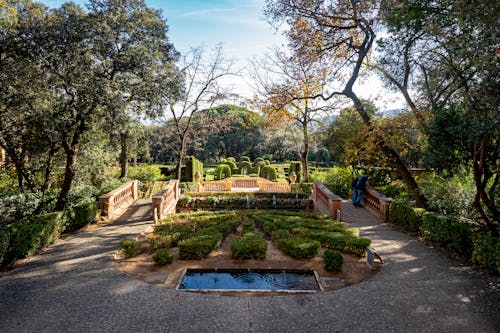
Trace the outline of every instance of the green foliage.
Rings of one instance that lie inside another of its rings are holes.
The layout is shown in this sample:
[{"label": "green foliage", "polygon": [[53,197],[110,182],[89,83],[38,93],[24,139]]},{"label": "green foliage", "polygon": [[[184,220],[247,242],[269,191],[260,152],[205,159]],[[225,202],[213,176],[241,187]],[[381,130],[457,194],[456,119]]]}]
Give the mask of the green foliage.
[{"label": "green foliage", "polygon": [[[278,230],[273,230],[271,233],[271,238],[273,242],[278,242],[280,239],[289,238],[291,237],[291,233],[287,230],[281,229],[276,229]],[[267,232],[266,234],[268,234]]]},{"label": "green foliage", "polygon": [[233,157],[227,157],[226,160],[226,162],[231,162],[235,164],[236,164],[236,159]]},{"label": "green foliage", "polygon": [[206,234],[197,235],[183,240],[178,243],[179,251],[179,258],[183,260],[198,260],[206,257],[211,252],[221,244],[223,238],[221,233],[212,231]]},{"label": "green foliage", "polygon": [[453,251],[460,255],[469,256],[472,250],[472,229],[470,225],[466,223],[460,223],[455,219],[434,213],[428,212],[423,215],[423,219],[421,227],[421,233],[428,239],[435,242],[441,246],[446,246]]},{"label": "green foliage", "polygon": [[273,181],[276,181],[278,177],[276,169],[274,167],[267,165],[263,167],[262,167],[260,171],[260,177]]},{"label": "green foliage", "polygon": [[243,160],[245,161],[240,161],[239,166],[239,170],[241,174],[247,175],[251,174],[254,169],[252,163],[249,161]]},{"label": "green foliage", "polygon": [[343,258],[342,254],[338,251],[328,249],[324,251],[323,258],[323,259],[325,266],[326,269],[332,271],[340,271],[342,267],[343,262]]},{"label": "green foliage", "polygon": [[183,181],[188,182],[194,182],[196,172],[199,172],[201,176],[201,179],[203,179],[204,170],[203,167],[203,163],[193,156],[187,156],[185,160],[186,165],[184,171],[184,176]]},{"label": "green foliage", "polygon": [[25,217],[33,214],[36,208],[40,202],[40,197],[39,193],[35,192],[27,192],[15,194],[0,198],[0,225],[14,222],[14,221],[23,219]]},{"label": "green foliage", "polygon": [[88,224],[95,222],[96,216],[98,209],[98,204],[96,201],[84,202],[74,205],[70,207],[65,210],[66,217],[65,226],[65,231],[74,231],[79,229]]},{"label": "green foliage", "polygon": [[320,242],[311,239],[294,237],[295,238],[282,238],[278,240],[278,248],[287,254],[293,257],[298,259],[311,258],[317,255],[321,246]]},{"label": "green foliage", "polygon": [[266,165],[264,159],[260,157],[259,157],[254,160],[254,167]]},{"label": "green foliage", "polygon": [[234,238],[231,243],[231,251],[233,259],[264,259],[266,256],[267,247],[267,243],[265,239],[260,236],[250,232],[243,235],[244,236]]},{"label": "green foliage", "polygon": [[161,236],[160,234],[160,236],[152,238],[149,241],[149,250],[152,252],[162,248],[167,249],[171,247],[175,242],[172,235],[167,235]]},{"label": "green foliage", "polygon": [[297,176],[297,178],[296,183],[300,183],[302,179],[302,167],[301,162],[293,161],[291,163],[290,161],[289,172],[289,176],[294,171]]},{"label": "green foliage", "polygon": [[198,191],[197,190],[197,184],[194,182],[181,182],[179,185],[179,187],[181,191],[181,193],[194,192]]},{"label": "green foliage", "polygon": [[229,165],[225,164],[220,164],[217,168],[215,174],[215,178],[216,180],[220,180],[231,177],[231,169]]},{"label": "green foliage", "polygon": [[493,237],[489,234],[477,234],[473,236],[473,245],[472,260],[483,268],[493,273],[500,275],[500,238],[496,237]]},{"label": "green foliage", "polygon": [[297,193],[297,192],[309,195],[312,193],[313,189],[313,183],[296,183],[294,184],[290,184],[291,186],[291,192],[293,193]]},{"label": "green foliage", "polygon": [[141,245],[137,240],[133,239],[125,239],[120,242],[120,248],[123,252],[124,253],[126,258],[134,257],[140,255],[143,251],[143,249]]},{"label": "green foliage", "polygon": [[323,171],[314,171],[310,176],[310,181],[315,182],[320,181],[333,193],[344,198],[348,198],[352,190],[351,183],[353,179],[359,176],[358,172],[351,167],[333,167]]},{"label": "green foliage", "polygon": [[153,259],[156,264],[163,266],[165,266],[172,263],[174,258],[170,255],[170,250],[167,248],[159,248],[155,253],[153,256]]},{"label": "green foliage", "polygon": [[10,238],[10,233],[8,229],[0,229],[0,266],[2,266],[2,264],[4,257],[7,252],[9,244]]},{"label": "green foliage", "polygon": [[129,167],[128,172],[128,179],[136,179],[140,181],[152,181],[159,180],[163,179],[163,177],[158,166],[154,165],[142,164],[144,165],[139,165],[135,167]]},{"label": "green foliage", "polygon": [[344,253],[348,253],[359,256],[363,256],[371,242],[368,238],[361,238],[351,235],[345,233],[337,232],[319,231],[321,232],[314,232],[309,235],[309,237],[319,240],[323,246],[331,249],[338,250]]},{"label": "green foliage", "polygon": [[254,232],[255,226],[254,222],[249,220],[245,220],[242,224],[242,234],[245,234],[250,232]]},{"label": "green foliage", "polygon": [[[50,244],[58,238],[64,227],[62,222],[64,221],[62,212],[56,212],[37,216],[32,216],[9,227],[9,244],[8,249],[4,256],[4,264],[8,265],[12,263],[17,259],[33,254],[41,248]],[[4,234],[4,240],[8,238]]]},{"label": "green foliage", "polygon": [[426,211],[421,208],[416,208],[412,206],[408,203],[403,201],[392,201],[389,207],[389,222],[403,227],[407,230],[414,233],[419,233],[423,220],[423,216]]},{"label": "green foliage", "polygon": [[[241,156],[239,160],[240,164],[242,162],[247,162],[251,163],[251,159],[247,156]],[[241,166],[240,167],[241,169]]]}]

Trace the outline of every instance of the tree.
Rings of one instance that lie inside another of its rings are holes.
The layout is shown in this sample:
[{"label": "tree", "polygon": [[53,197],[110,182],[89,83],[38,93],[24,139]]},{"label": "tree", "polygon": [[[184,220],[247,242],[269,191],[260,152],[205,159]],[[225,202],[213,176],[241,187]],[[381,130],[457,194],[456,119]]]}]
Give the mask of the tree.
[{"label": "tree", "polygon": [[177,142],[176,161],[176,171],[177,179],[181,179],[181,169],[185,153],[188,138],[192,131],[198,130],[192,127],[194,116],[204,109],[210,109],[216,101],[223,99],[225,91],[221,88],[221,80],[231,74],[231,68],[233,63],[224,58],[221,45],[214,49],[213,53],[206,58],[205,51],[201,48],[192,49],[182,56],[178,65],[180,76],[184,81],[184,86],[180,93],[168,89],[162,90],[162,102],[167,114],[165,118],[170,116],[174,124],[174,128]]},{"label": "tree", "polygon": [[288,38],[296,53],[304,56],[315,57],[319,56],[328,57],[335,68],[331,73],[344,73],[346,78],[339,78],[341,84],[331,92],[323,91],[316,95],[327,101],[337,96],[345,96],[351,100],[366,126],[367,130],[375,133],[375,142],[406,183],[417,205],[424,206],[426,201],[408,168],[393,149],[386,142],[379,132],[374,132],[374,125],[362,102],[352,88],[356,82],[371,50],[376,37],[374,26],[378,14],[377,1],[297,1],[281,0],[273,1],[269,0],[267,4],[266,15],[275,22],[286,21],[291,28],[287,34]]},{"label": "tree", "polygon": [[259,102],[259,107],[265,115],[268,126],[273,127],[282,122],[293,122],[300,126],[303,145],[300,155],[303,173],[303,181],[308,182],[309,169],[308,165],[310,146],[310,128],[313,122],[318,120],[319,116],[333,109],[332,103],[320,103],[316,95],[323,91],[331,78],[326,61],[320,57],[303,56],[299,53],[288,55],[279,49],[275,49],[272,55],[268,55],[262,62],[253,61],[253,70],[255,81],[262,96]]}]

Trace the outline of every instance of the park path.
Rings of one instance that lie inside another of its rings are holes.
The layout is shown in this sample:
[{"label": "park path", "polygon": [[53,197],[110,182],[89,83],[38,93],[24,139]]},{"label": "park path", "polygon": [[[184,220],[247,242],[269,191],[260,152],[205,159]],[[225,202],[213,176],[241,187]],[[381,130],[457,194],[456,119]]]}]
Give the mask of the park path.
[{"label": "park path", "polygon": [[158,288],[132,278],[114,268],[112,264],[112,256],[118,247],[121,239],[138,235],[149,225],[150,205],[149,200],[140,200],[115,222],[96,229],[70,235],[0,277],[0,332],[7,332],[420,332],[500,332],[500,294],[492,287],[490,279],[452,261],[435,249],[430,248],[378,221],[367,209],[355,208],[347,201],[343,203],[343,221],[361,230],[361,235],[372,239],[372,245],[384,259],[384,265],[380,273],[365,282],[334,291],[307,295],[258,297],[230,297],[181,292]]}]

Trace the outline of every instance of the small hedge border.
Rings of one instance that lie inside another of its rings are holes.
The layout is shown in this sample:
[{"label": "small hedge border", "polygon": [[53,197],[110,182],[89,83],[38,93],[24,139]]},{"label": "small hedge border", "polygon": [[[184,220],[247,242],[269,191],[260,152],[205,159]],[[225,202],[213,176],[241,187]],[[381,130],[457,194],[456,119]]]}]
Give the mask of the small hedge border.
[{"label": "small hedge border", "polygon": [[291,238],[282,238],[278,240],[277,244],[279,249],[285,253],[293,257],[298,259],[302,259],[311,258],[317,255],[321,246],[321,242],[306,238],[295,237]]},{"label": "small hedge border", "polygon": [[234,238],[231,242],[231,251],[233,259],[263,259],[266,257],[267,247],[267,243],[265,239],[260,236],[253,233],[249,232],[240,237]]}]

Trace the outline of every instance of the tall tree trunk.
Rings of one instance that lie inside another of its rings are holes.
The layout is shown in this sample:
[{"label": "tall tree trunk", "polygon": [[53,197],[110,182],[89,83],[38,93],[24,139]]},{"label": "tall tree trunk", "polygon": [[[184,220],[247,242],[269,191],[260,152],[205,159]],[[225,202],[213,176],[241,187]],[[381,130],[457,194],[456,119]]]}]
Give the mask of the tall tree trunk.
[{"label": "tall tree trunk", "polygon": [[55,155],[58,151],[60,147],[52,147],[49,152],[49,155],[45,165],[45,173],[44,182],[41,188],[41,198],[39,203],[35,210],[35,214],[40,214],[43,208],[45,195],[48,191],[49,190],[52,183],[52,173],[54,165]]},{"label": "tall tree trunk", "polygon": [[69,193],[76,173],[75,169],[78,147],[72,147],[66,147],[64,148],[66,155],[66,161],[64,177],[63,183],[61,187],[61,191],[55,206],[55,211],[63,210],[66,204]]},{"label": "tall tree trunk", "polygon": [[303,182],[308,183],[306,182],[309,182],[308,172],[309,174],[308,163],[309,145],[309,141],[307,123],[303,123],[302,125],[303,133],[304,149],[301,153],[301,160],[303,172]]},{"label": "tall tree trunk", "polygon": [[128,141],[127,143],[128,135],[125,133],[120,133],[120,143],[121,147],[120,162],[121,169],[120,178],[124,178],[128,176]]},{"label": "tall tree trunk", "polygon": [[180,136],[181,140],[180,141],[180,148],[178,154],[176,167],[176,171],[177,179],[179,180],[181,179],[182,171],[182,165],[185,151],[186,145],[186,135],[184,134]]}]

